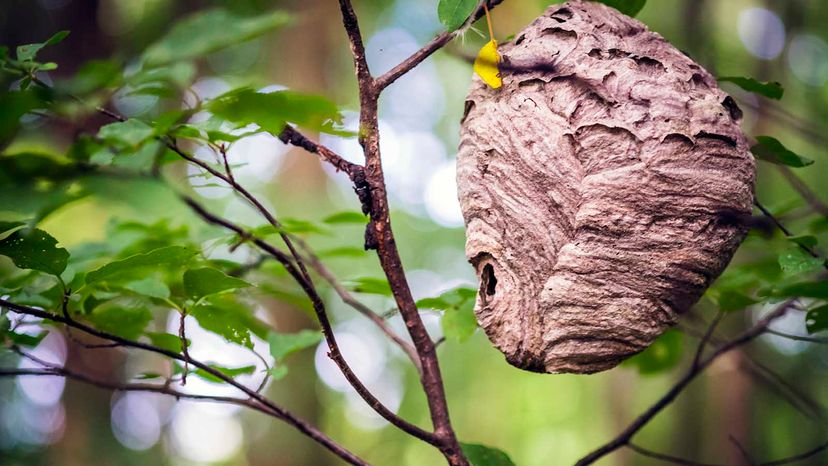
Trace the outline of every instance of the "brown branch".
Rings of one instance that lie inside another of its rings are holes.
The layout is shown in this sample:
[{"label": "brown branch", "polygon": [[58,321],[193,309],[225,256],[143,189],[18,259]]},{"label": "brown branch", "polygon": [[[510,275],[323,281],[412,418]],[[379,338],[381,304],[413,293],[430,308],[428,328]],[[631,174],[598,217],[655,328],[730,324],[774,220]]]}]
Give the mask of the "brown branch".
[{"label": "brown branch", "polygon": [[[630,442],[625,446],[640,455],[670,463],[685,466],[726,466],[720,464],[699,462],[666,454],[655,452],[644,448],[636,444]],[[798,462],[814,456],[824,451],[828,450],[828,441],[823,444],[799,454],[777,460],[759,463],[753,463],[759,466],[781,466]]]},{"label": "brown branch", "polygon": [[272,256],[284,266],[286,270],[296,281],[310,299],[325,338],[329,348],[328,356],[335,362],[347,380],[364,401],[381,416],[393,425],[407,433],[428,443],[432,444],[436,443],[435,435],[420,428],[406,421],[390,410],[367,389],[352,370],[342,355],[329,321],[324,303],[312,283],[306,280],[293,264],[288,255],[261,239],[254,236],[249,232],[227,220],[210,213],[192,199],[184,197],[184,201],[196,214],[209,223],[221,226],[251,241],[257,246]]},{"label": "brown branch", "polygon": [[[754,200],[754,204],[761,212],[767,218],[788,238],[796,236],[786,227],[782,224],[780,220],[776,217],[765,207],[758,200]],[[804,251],[815,258],[821,259],[820,255],[810,247],[799,243],[796,244]],[[828,261],[822,265],[828,270]]]},{"label": "brown branch", "polygon": [[[294,415],[281,406],[216,369],[202,362],[191,359],[190,364],[236,388],[267,408],[272,416],[284,421],[350,464],[361,466],[367,466],[366,462],[343,447],[327,436],[312,425]],[[0,298],[0,305],[21,314],[61,323],[96,337],[118,343],[122,346],[139,349],[158,354],[184,363],[184,357],[178,353],[146,343],[131,340],[99,330],[70,318],[16,303]]]},{"label": "brown branch", "polygon": [[674,384],[671,389],[613,439],[577,461],[576,466],[584,466],[589,465],[620,448],[628,445],[634,435],[659,413],[674,401],[677,397],[690,383],[719,357],[728,352],[752,341],[767,330],[768,326],[775,320],[785,315],[794,300],[788,300],[764,317],[751,328],[736,338],[722,345],[706,358],[701,360],[697,365],[691,366],[687,373]]},{"label": "brown branch", "polygon": [[697,367],[703,355],[705,348],[725,314],[723,310],[718,310],[716,315],[703,336],[702,337],[697,349],[692,365],[693,367]]},{"label": "brown branch", "polygon": [[317,142],[311,140],[294,128],[290,126],[286,126],[278,136],[283,143],[288,144],[305,149],[306,151],[317,155],[323,160],[329,163],[339,171],[343,171],[353,179],[354,173],[359,166],[346,160],[329,148]]},{"label": "brown branch", "polygon": [[[455,31],[448,31],[441,33],[420,49],[404,60],[396,66],[376,79],[376,87],[379,92],[421,63],[435,52],[443,47],[465,30],[465,26]],[[469,25],[485,15],[482,1],[481,4],[464,24]],[[502,0],[488,0],[487,5],[490,10],[504,1]]]},{"label": "brown branch", "polygon": [[828,338],[796,335],[768,328],[767,333],[792,340],[812,343],[823,344],[828,344]]}]

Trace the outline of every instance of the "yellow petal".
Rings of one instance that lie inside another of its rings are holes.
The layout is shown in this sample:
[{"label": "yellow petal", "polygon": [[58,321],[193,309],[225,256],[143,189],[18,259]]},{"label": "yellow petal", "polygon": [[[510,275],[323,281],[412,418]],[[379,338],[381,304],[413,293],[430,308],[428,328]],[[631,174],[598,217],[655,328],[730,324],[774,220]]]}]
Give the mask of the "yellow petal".
[{"label": "yellow petal", "polygon": [[474,62],[473,68],[483,81],[493,88],[497,89],[502,86],[502,82],[497,64],[502,60],[497,50],[497,41],[491,40],[481,48]]}]

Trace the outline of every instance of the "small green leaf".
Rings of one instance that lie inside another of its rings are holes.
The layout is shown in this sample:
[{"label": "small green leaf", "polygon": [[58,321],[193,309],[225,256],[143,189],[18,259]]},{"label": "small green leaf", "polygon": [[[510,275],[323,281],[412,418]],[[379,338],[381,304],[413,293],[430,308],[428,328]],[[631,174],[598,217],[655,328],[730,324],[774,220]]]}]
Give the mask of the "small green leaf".
[{"label": "small green leaf", "polygon": [[763,82],[752,78],[742,77],[719,77],[717,81],[724,82],[730,82],[749,92],[755,93],[769,98],[777,100],[781,99],[785,91],[779,82]]},{"label": "small green leaf", "polygon": [[162,281],[155,277],[147,277],[142,279],[130,282],[124,285],[125,288],[141,295],[161,299],[167,299],[170,295],[170,291],[167,285]]},{"label": "small green leaf", "polygon": [[186,270],[183,277],[183,285],[188,297],[197,300],[203,297],[229,290],[247,287],[251,286],[251,284],[241,279],[229,276],[216,269],[208,267]]},{"label": "small green leaf", "polygon": [[464,454],[467,458],[472,466],[515,466],[515,464],[506,453],[499,449],[479,444],[474,444],[461,442],[461,448]]},{"label": "small green leaf", "polygon": [[448,31],[451,32],[461,27],[473,12],[479,3],[479,0],[439,0],[437,12],[439,20],[443,23]]},{"label": "small green leaf", "polygon": [[0,332],[0,338],[4,335],[14,344],[20,346],[31,348],[38,346],[43,339],[48,335],[48,331],[42,331],[35,335],[31,335],[23,333],[17,333],[13,331],[8,331],[4,333]]},{"label": "small green leaf", "polygon": [[146,301],[134,298],[117,298],[106,302],[94,308],[92,312],[86,317],[93,325],[100,330],[132,340],[137,339],[152,320],[152,314],[148,308]]},{"label": "small green leaf", "polygon": [[144,63],[153,66],[195,58],[250,40],[289,22],[289,15],[278,11],[265,13],[255,17],[245,17],[220,9],[213,9],[198,12],[177,22],[167,35],[147,49],[143,55]]},{"label": "small green leaf", "polygon": [[71,79],[57,84],[57,89],[70,94],[83,96],[91,93],[117,85],[121,78],[121,68],[113,61],[93,60],[88,62],[84,63]]},{"label": "small green leaf", "polygon": [[725,312],[729,312],[741,310],[758,302],[756,299],[739,292],[727,290],[720,293],[717,300],[720,309]]},{"label": "small green leaf", "polygon": [[798,247],[792,247],[783,251],[778,258],[779,264],[785,276],[789,277],[813,272],[822,268],[825,261],[812,256]]},{"label": "small green leaf", "polygon": [[88,273],[85,278],[85,282],[89,284],[108,279],[146,267],[170,266],[174,267],[183,265],[190,261],[198,252],[183,246],[166,246],[144,253],[139,253],[121,260],[112,262]]},{"label": "small green leaf", "polygon": [[346,282],[346,286],[356,292],[368,294],[373,294],[387,296],[392,296],[392,290],[387,280],[385,279],[370,277],[360,277]]},{"label": "small green leaf", "polygon": [[69,35],[69,31],[60,31],[52,36],[51,38],[44,42],[18,46],[17,51],[17,60],[22,61],[32,61],[40,50],[49,45],[54,45],[60,42]]},{"label": "small green leaf", "polygon": [[468,340],[473,334],[477,328],[477,323],[473,309],[473,305],[468,305],[445,310],[441,320],[441,327],[446,338],[450,338],[462,343]]},{"label": "small green leaf", "polygon": [[783,287],[775,292],[774,295],[780,297],[798,297],[824,299],[828,299],[828,281],[819,281],[817,282],[803,282],[797,283]]},{"label": "small green leaf", "polygon": [[667,370],[673,367],[680,362],[683,352],[684,347],[683,342],[683,334],[675,329],[669,329],[647,348],[640,353],[623,362],[622,365],[630,367],[637,367],[640,374],[653,374]]},{"label": "small green leaf", "polygon": [[774,138],[769,136],[757,136],[756,139],[758,143],[751,148],[751,151],[757,159],[777,164],[798,168],[807,166],[813,164],[813,160],[800,156],[786,148],[781,142]]},{"label": "small green leaf", "polygon": [[288,366],[283,364],[273,367],[269,370],[270,377],[274,380],[279,380],[283,378],[287,375],[288,371]]},{"label": "small green leaf", "polygon": [[646,4],[646,0],[598,0],[602,3],[614,8],[631,17],[635,17]]},{"label": "small green leaf", "polygon": [[270,353],[278,364],[285,359],[289,355],[304,349],[314,346],[320,342],[322,338],[321,332],[314,330],[303,330],[297,333],[287,334],[274,332],[270,332],[267,339],[270,346]]},{"label": "small green leaf", "polygon": [[149,380],[158,379],[164,377],[160,374],[151,372],[147,372],[139,374],[133,378],[137,380]]},{"label": "small green leaf", "polygon": [[16,133],[20,125],[20,118],[30,111],[37,108],[41,108],[44,102],[43,96],[33,90],[28,91],[6,92],[0,92],[0,128],[0,148],[4,147],[9,143]]},{"label": "small green leaf", "polygon": [[278,136],[288,122],[310,129],[330,132],[335,124],[341,123],[342,118],[335,104],[323,97],[285,90],[266,93],[261,93],[249,88],[243,88],[229,92],[210,101],[205,107],[213,114],[242,126],[255,124],[274,135]]},{"label": "small green leaf", "polygon": [[799,245],[803,247],[809,248],[813,248],[818,244],[818,240],[815,236],[811,235],[801,235],[799,236],[793,236],[787,237],[787,241],[788,240]]},{"label": "small green leaf", "polygon": [[190,313],[204,329],[220,335],[228,341],[247,347],[252,348],[251,332],[261,338],[265,338],[269,330],[268,326],[253,316],[249,308],[233,299],[232,295],[217,295],[211,297],[192,308]]},{"label": "small green leaf", "polygon": [[149,332],[145,333],[153,345],[176,353],[182,353],[182,343],[181,338],[177,335],[160,332]]},{"label": "small green leaf", "polygon": [[[244,366],[235,368],[231,368],[210,364],[209,367],[218,371],[227,376],[234,378],[240,375],[248,375],[254,373],[256,366],[252,365]],[[194,371],[196,375],[205,380],[216,383],[224,383],[223,380],[199,368]]]},{"label": "small green leaf", "polygon": [[113,123],[103,126],[99,131],[98,136],[102,139],[109,143],[119,147],[136,148],[154,136],[154,131],[152,127],[142,121],[135,119],[129,119],[125,121]]},{"label": "small green leaf", "polygon": [[808,311],[806,315],[806,326],[808,333],[814,333],[828,329],[828,304],[819,306]]},{"label": "small green leaf", "polygon": [[[58,276],[65,270],[70,255],[66,249],[57,247],[57,240],[45,232],[39,229],[17,229],[0,241],[0,254],[9,257],[18,268],[36,270]],[[0,222],[0,234],[24,225],[19,222]]]},{"label": "small green leaf", "polygon": [[322,220],[323,222],[329,224],[355,224],[364,225],[368,220],[365,214],[355,211],[344,211],[329,216]]}]

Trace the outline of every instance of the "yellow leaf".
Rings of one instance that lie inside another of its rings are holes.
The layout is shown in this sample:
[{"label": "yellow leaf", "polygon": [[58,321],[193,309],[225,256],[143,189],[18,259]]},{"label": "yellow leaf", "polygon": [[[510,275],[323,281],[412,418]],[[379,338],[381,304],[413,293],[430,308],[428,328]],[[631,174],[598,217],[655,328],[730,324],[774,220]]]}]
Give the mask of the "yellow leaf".
[{"label": "yellow leaf", "polygon": [[501,58],[497,50],[497,44],[495,40],[491,40],[481,48],[474,62],[473,69],[479,75],[482,80],[494,89],[501,87],[502,83],[498,66]]}]

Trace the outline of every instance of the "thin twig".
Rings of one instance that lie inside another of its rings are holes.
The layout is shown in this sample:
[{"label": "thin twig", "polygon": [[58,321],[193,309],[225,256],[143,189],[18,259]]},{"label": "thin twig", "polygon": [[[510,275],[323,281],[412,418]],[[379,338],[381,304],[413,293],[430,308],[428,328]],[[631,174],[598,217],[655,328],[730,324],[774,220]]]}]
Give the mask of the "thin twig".
[{"label": "thin twig", "polygon": [[780,337],[798,341],[821,344],[828,344],[828,338],[820,337],[816,337],[797,335],[787,333],[769,328],[766,332]]},{"label": "thin twig", "polygon": [[[789,229],[782,224],[780,220],[776,217],[757,200],[754,200],[754,204],[762,213],[765,216],[788,238],[795,236]],[[799,242],[796,244],[804,251],[815,258],[821,259],[820,255],[810,247]],[[828,270],[828,261],[822,265]]]},{"label": "thin twig", "polygon": [[[700,462],[648,450],[634,443],[630,442],[625,446],[633,451],[644,456],[670,463],[685,466],[727,466],[721,464]],[[824,451],[828,450],[828,441],[822,444],[805,452],[781,459],[758,463],[758,466],[781,466],[795,463],[812,457]]]},{"label": "thin twig", "polygon": [[691,366],[687,373],[682,377],[658,400],[613,439],[577,461],[576,466],[584,466],[592,464],[607,455],[624,446],[628,445],[634,435],[659,413],[674,401],[681,392],[700,374],[717,359],[724,354],[732,350],[749,343],[766,331],[770,323],[786,314],[793,300],[788,300],[780,305],[764,317],[752,327],[738,337],[722,345],[706,358],[701,360],[698,365]]},{"label": "thin twig", "polygon": [[[361,466],[369,464],[346,449],[320,431],[316,427],[297,417],[278,404],[240,383],[218,370],[198,360],[191,359],[190,364],[234,387],[246,394],[252,399],[266,407],[272,416],[284,421],[350,464]],[[63,316],[16,303],[0,298],[0,305],[19,313],[64,324],[93,336],[118,343],[122,346],[139,349],[158,354],[168,358],[184,362],[184,358],[181,354],[150,344],[131,340],[93,328],[85,324]]]},{"label": "thin twig", "polygon": [[718,325],[721,321],[725,314],[720,308],[716,315],[711,323],[708,327],[699,344],[692,364],[693,367],[697,367],[703,355],[706,346],[713,335]]}]

